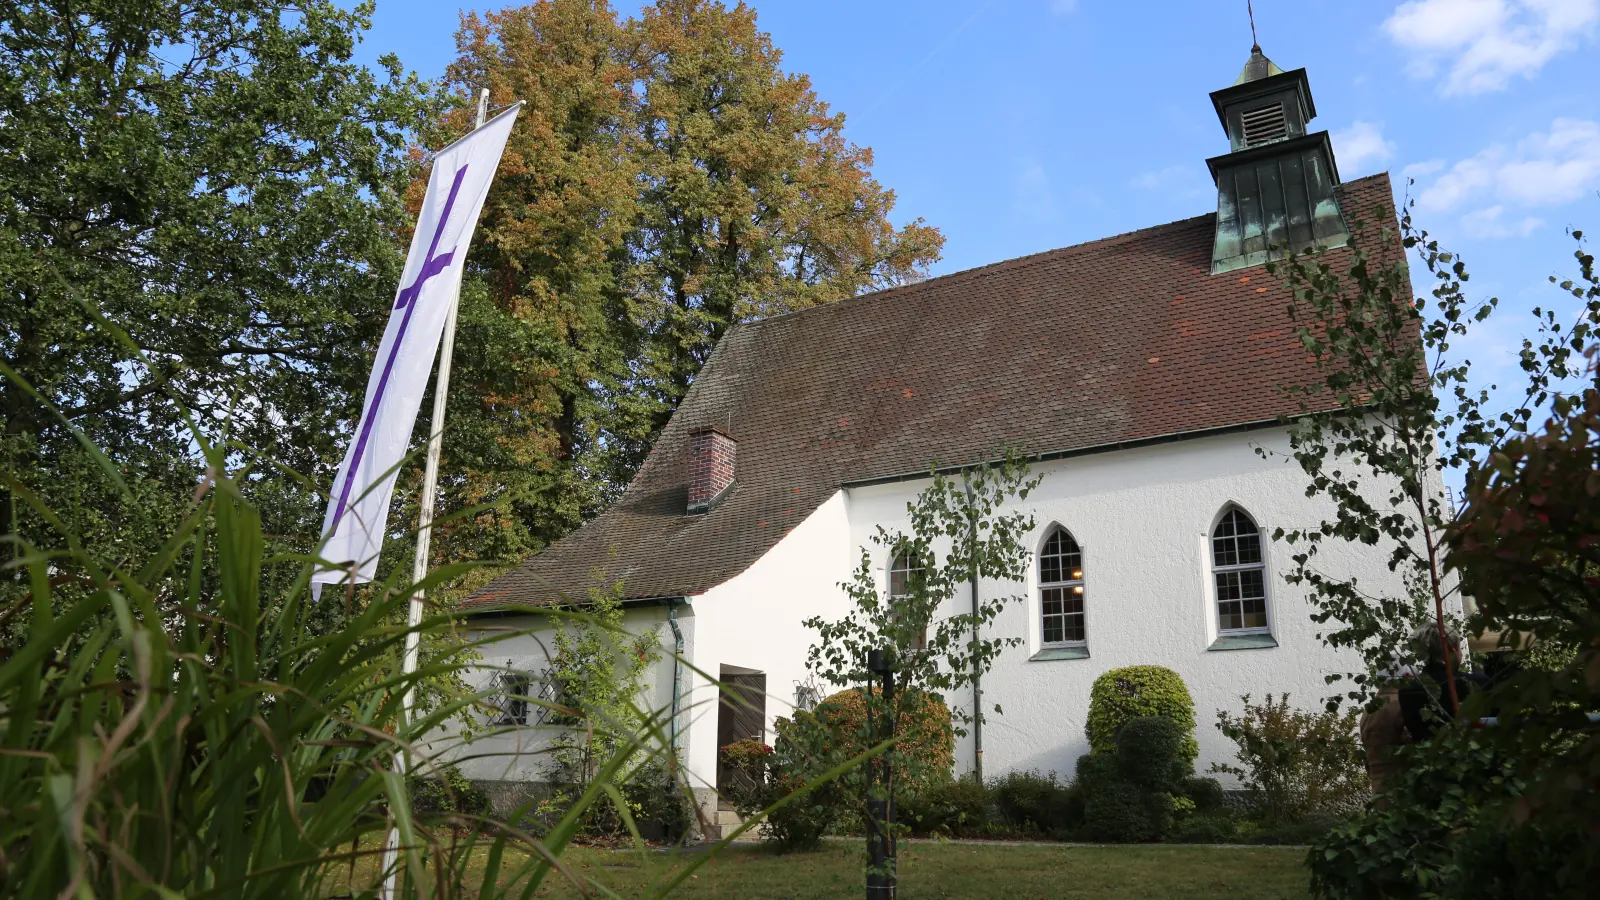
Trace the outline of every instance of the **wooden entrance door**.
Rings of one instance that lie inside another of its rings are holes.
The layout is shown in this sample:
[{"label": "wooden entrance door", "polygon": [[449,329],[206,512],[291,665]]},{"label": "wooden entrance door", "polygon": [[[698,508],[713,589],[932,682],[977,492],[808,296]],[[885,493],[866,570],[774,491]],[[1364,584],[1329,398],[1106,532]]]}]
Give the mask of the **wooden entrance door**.
[{"label": "wooden entrance door", "polygon": [[721,758],[720,749],[740,740],[751,739],[764,742],[766,683],[766,675],[762,673],[723,674],[718,712],[718,744],[717,791],[726,798],[729,788],[736,786],[736,780],[742,777],[738,772],[725,765]]}]

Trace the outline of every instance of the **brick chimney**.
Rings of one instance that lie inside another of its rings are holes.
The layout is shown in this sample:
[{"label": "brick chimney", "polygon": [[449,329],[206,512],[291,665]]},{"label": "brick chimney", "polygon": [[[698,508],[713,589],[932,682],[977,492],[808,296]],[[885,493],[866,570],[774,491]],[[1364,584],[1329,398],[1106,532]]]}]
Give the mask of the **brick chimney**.
[{"label": "brick chimney", "polygon": [[701,426],[690,431],[688,511],[692,513],[705,512],[734,480],[737,442],[727,431],[717,426]]}]

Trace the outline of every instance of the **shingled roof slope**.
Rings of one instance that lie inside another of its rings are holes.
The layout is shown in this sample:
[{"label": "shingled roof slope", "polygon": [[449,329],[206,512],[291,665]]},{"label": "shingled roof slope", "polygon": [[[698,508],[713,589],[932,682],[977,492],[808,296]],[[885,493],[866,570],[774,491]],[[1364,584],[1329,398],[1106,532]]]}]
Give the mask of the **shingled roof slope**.
[{"label": "shingled roof slope", "polygon": [[[486,586],[464,605],[477,610],[586,597],[590,586],[620,580],[629,599],[696,595],[741,573],[846,483],[990,460],[1004,447],[1039,455],[1269,421],[1298,409],[1279,387],[1316,378],[1287,318],[1288,291],[1260,267],[1209,275],[1215,216],[1211,214],[936,278],[822,307],[735,326],[727,332],[622,498],[603,514]],[[693,427],[722,424],[738,439],[735,483],[707,514],[686,513],[688,439]],[[1345,183],[1339,191],[1347,220],[1393,221],[1391,180],[1382,174]]]}]

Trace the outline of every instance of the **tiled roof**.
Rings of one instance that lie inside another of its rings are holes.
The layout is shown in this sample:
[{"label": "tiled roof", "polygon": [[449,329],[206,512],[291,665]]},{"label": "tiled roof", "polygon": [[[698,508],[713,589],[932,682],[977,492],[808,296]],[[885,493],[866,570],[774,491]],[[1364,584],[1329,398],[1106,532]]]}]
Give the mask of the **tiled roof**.
[{"label": "tiled roof", "polygon": [[[1288,291],[1260,267],[1209,275],[1215,216],[1205,215],[1072,247],[1050,251],[734,327],[723,338],[625,494],[611,509],[485,587],[464,605],[475,610],[586,597],[590,586],[620,580],[627,598],[696,595],[741,573],[845,483],[996,459],[1005,448],[1041,455],[1274,420],[1299,408],[1279,387],[1316,378],[1287,318]],[[694,427],[721,424],[738,440],[735,483],[707,514],[686,513],[688,434]],[[1339,190],[1348,221],[1393,222],[1391,180],[1382,174],[1345,183]]]}]

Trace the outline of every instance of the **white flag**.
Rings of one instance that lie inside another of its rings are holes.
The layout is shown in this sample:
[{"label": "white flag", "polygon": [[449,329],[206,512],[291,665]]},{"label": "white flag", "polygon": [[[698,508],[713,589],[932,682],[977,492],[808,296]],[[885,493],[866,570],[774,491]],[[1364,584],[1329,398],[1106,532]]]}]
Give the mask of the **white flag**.
[{"label": "white flag", "polygon": [[323,529],[326,539],[320,556],[343,567],[314,572],[313,582],[336,583],[348,578],[351,564],[356,566],[356,581],[372,581],[383,542],[387,515],[399,461],[405,456],[450,306],[456,301],[468,247],[490,184],[521,103],[516,104],[437,154],[394,304],[367,386],[362,417],[332,487]]}]

